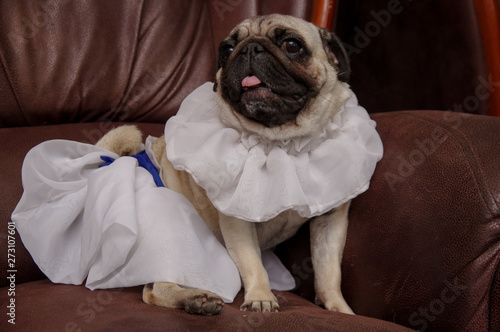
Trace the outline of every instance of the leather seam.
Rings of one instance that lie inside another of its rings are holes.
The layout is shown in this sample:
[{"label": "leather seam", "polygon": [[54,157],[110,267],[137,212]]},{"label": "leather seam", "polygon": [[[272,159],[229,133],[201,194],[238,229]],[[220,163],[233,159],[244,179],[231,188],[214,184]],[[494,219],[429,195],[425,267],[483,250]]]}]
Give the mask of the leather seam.
[{"label": "leather seam", "polygon": [[[132,50],[133,54],[133,58],[132,58],[128,75],[127,83],[125,87],[121,98],[118,104],[115,109],[115,110],[110,114],[113,118],[115,114],[121,115],[124,108],[126,110],[128,101],[129,103],[130,93],[126,93],[128,92],[131,86],[132,74],[137,62],[137,56],[138,52],[140,35],[142,27],[144,14],[144,0],[141,3],[139,17],[139,21],[136,28],[136,33],[135,38],[134,49]],[[130,119],[124,120],[126,119],[117,118],[119,119],[110,119],[113,121],[129,121]]]}]

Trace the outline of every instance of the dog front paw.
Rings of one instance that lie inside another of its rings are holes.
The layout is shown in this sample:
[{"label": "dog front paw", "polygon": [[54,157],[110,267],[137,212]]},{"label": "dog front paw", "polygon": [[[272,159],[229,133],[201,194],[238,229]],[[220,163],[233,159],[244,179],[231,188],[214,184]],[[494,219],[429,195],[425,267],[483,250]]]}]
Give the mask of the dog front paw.
[{"label": "dog front paw", "polygon": [[278,303],[274,301],[256,301],[248,300],[250,301],[245,301],[240,308],[240,309],[244,311],[259,312],[279,312],[280,308]]},{"label": "dog front paw", "polygon": [[239,308],[244,311],[259,312],[277,312],[281,311],[279,305],[275,296],[271,292],[264,300],[260,299],[258,300],[253,298],[249,296],[245,296],[245,301]]},{"label": "dog front paw", "polygon": [[355,314],[343,298],[338,299],[336,300],[324,301],[324,302],[317,297],[315,299],[315,304],[321,306],[330,311],[334,311],[343,313],[348,314],[355,315]]}]

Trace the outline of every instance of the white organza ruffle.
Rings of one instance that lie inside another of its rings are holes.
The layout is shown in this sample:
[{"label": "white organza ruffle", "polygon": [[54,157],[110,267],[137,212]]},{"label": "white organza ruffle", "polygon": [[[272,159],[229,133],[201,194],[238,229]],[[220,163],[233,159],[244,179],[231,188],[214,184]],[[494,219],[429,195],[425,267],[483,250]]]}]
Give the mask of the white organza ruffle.
[{"label": "white organza ruffle", "polygon": [[[62,140],[55,140],[42,143],[30,150],[25,159],[22,171],[24,193],[12,216],[22,241],[42,271],[51,281],[59,283],[80,284],[86,280],[86,285],[89,289],[127,287],[158,281],[170,281],[184,286],[208,290],[216,293],[230,303],[242,286],[237,268],[226,250],[218,241],[198,215],[191,203],[183,196],[169,189],[157,187],[150,173],[137,165],[137,160],[131,157],[121,157],[92,145]],[[294,288],[294,279],[273,253],[269,251],[262,254],[274,289],[287,290]],[[107,167],[97,168],[102,162],[101,156],[119,158]],[[152,138],[148,138],[146,150],[153,161],[154,156],[149,149]]]},{"label": "white organza ruffle", "polygon": [[191,174],[197,184],[205,189],[210,200],[218,210],[227,215],[254,222],[266,221],[289,209],[295,210],[302,216],[308,218],[322,214],[348,201],[366,190],[376,165],[383,155],[382,143],[373,122],[364,108],[359,105],[353,92],[345,106],[315,136],[294,138],[286,141],[267,141],[256,135],[227,127],[219,117],[212,83],[205,83],[188,96],[183,102],[177,115],[168,120],[165,130],[167,156],[177,170],[184,170]]}]

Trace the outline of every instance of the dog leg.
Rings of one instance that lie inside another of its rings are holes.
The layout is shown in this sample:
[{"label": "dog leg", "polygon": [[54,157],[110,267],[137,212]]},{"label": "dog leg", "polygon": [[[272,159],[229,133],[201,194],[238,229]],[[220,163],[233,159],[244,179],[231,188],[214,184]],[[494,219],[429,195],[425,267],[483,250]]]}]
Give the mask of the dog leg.
[{"label": "dog leg", "polygon": [[271,291],[269,281],[268,275],[262,264],[261,253],[255,225],[254,223],[241,220],[220,214],[219,221],[226,248],[236,265],[242,279],[245,291],[244,302],[239,309],[244,310],[262,312],[276,312],[280,309],[276,298]]},{"label": "dog leg", "polygon": [[119,127],[115,128],[110,131],[99,140],[96,144],[96,146],[106,149],[115,153],[120,156],[124,156],[133,155],[139,153],[143,149],[142,134],[140,130],[136,126],[132,125],[124,125]]},{"label": "dog leg", "polygon": [[326,309],[349,314],[354,314],[349,306],[344,299],[341,290],[341,261],[346,238],[348,222],[348,213],[350,201],[337,208],[334,212],[317,217],[311,221],[311,245],[312,259],[315,276],[315,286],[317,302],[324,305]]},{"label": "dog leg", "polygon": [[187,312],[192,314],[213,315],[220,313],[224,305],[224,304],[218,295],[210,292],[198,289],[191,289],[183,288],[174,283],[166,282],[157,282],[145,285],[143,291],[143,301],[148,304],[170,308],[183,309]]}]

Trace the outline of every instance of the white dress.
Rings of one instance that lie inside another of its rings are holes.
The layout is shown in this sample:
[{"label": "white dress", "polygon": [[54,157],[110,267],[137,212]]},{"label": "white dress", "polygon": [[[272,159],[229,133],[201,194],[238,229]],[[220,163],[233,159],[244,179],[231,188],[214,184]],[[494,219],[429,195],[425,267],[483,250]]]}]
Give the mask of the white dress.
[{"label": "white dress", "polygon": [[[150,173],[138,165],[136,158],[122,157],[93,145],[64,140],[54,140],[40,143],[26,155],[22,171],[24,193],[12,216],[24,244],[43,273],[54,283],[84,284],[91,289],[129,287],[157,281],[169,281],[188,287],[205,289],[216,293],[230,303],[241,288],[241,281],[236,267],[226,250],[209,230],[189,201],[181,195],[164,187],[157,187]],[[352,121],[346,112],[339,115],[341,122],[329,124],[321,135],[330,135],[333,142],[338,138],[342,141],[325,146],[316,139],[266,144],[251,136],[238,135],[232,129],[224,128],[218,119],[211,84],[207,83],[196,90],[185,100],[177,115],[167,122],[167,155],[177,168],[187,170],[208,193],[215,206],[225,213],[255,222],[268,220],[285,209],[295,209],[303,216],[318,215],[352,198],[366,189],[376,163],[382,155],[382,147],[373,123],[364,110],[357,105],[354,95],[348,102],[355,110]],[[273,290],[289,290],[295,287],[294,279],[274,254],[269,250],[262,253],[264,266],[268,272]],[[146,151],[154,164],[159,167],[149,147],[155,138],[149,137],[146,143]],[[108,166],[98,168],[102,164],[101,155],[117,159]],[[336,180],[329,178],[340,175],[346,168],[354,170]],[[351,128],[370,131],[367,137]],[[200,117],[192,118],[194,110]],[[365,174],[356,173],[359,167]]]}]

